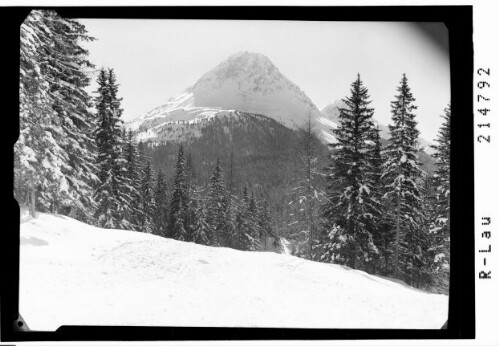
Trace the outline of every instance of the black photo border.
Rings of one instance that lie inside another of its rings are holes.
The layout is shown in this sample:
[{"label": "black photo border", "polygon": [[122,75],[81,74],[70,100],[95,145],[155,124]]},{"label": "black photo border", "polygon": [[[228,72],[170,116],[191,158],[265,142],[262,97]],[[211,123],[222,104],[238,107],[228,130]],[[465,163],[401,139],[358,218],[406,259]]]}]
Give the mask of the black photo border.
[{"label": "black photo border", "polygon": [[[1,55],[3,69],[0,84],[2,88],[2,122],[5,127],[1,139],[1,146],[5,177],[0,184],[4,224],[0,233],[1,279],[0,316],[2,341],[37,341],[202,340],[268,340],[391,339],[475,339],[474,235],[473,78],[472,5],[459,6],[263,6],[150,7],[1,7],[2,50]],[[444,22],[449,30],[449,42],[451,77],[451,105],[452,109],[451,132],[451,272],[449,302],[449,317],[446,329],[433,330],[377,329],[296,329],[274,328],[209,328],[187,327],[112,327],[64,326],[53,332],[28,331],[19,319],[18,312],[19,264],[19,207],[13,196],[13,146],[18,137],[19,87],[19,26],[32,9],[48,9],[57,11],[61,16],[77,18],[117,18],[255,20],[336,21],[379,21]]]}]

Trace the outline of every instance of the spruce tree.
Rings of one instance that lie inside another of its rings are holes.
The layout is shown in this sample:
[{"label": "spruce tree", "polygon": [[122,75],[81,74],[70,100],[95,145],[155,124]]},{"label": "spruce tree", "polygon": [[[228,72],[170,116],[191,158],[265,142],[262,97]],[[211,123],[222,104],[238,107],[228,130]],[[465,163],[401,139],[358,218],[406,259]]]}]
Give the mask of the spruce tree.
[{"label": "spruce tree", "polygon": [[192,181],[196,181],[197,174],[195,168],[192,156],[192,154],[190,151],[187,153],[186,160],[186,168],[187,180],[189,184]]},{"label": "spruce tree", "polygon": [[139,171],[143,171],[144,167],[145,168],[147,160],[146,149],[146,144],[145,146],[144,142],[140,141],[137,145],[138,158],[137,163],[137,170]]},{"label": "spruce tree", "polygon": [[234,204],[236,212],[235,215],[235,222],[233,238],[233,247],[240,250],[245,250],[254,251],[260,249],[260,235],[263,235],[263,231],[260,227],[260,225],[265,224],[265,220],[259,220],[261,213],[253,194],[249,194],[247,186],[245,186],[242,193],[242,197],[238,204]]},{"label": "spruce tree", "polygon": [[165,237],[168,225],[168,207],[167,184],[165,178],[164,172],[160,169],[157,175],[155,188],[154,195],[154,206],[155,206],[153,218],[153,233]]},{"label": "spruce tree", "polygon": [[235,223],[235,230],[233,240],[233,248],[240,250],[250,250],[253,246],[255,244],[255,240],[253,236],[253,222],[250,211],[250,198],[247,186],[244,186],[242,193],[242,197],[240,201],[237,206],[236,216]]},{"label": "spruce tree", "polygon": [[249,200],[248,211],[250,226],[250,230],[249,235],[251,239],[249,246],[249,250],[257,250],[260,245],[260,236],[262,232],[259,221],[259,210],[257,202],[253,192],[252,192]]},{"label": "spruce tree", "polygon": [[394,238],[393,275],[397,278],[401,278],[401,272],[405,271],[407,277],[413,275],[414,267],[419,260],[421,252],[421,245],[418,240],[422,238],[422,226],[423,222],[421,190],[421,181],[423,174],[417,156],[417,141],[419,133],[416,127],[415,115],[414,111],[418,108],[414,104],[415,99],[412,94],[405,73],[397,90],[397,94],[391,104],[393,124],[389,125],[390,133],[389,144],[385,151],[387,160],[384,166],[384,173],[382,178],[385,183],[386,192],[383,197],[393,212]]},{"label": "spruce tree", "polygon": [[112,227],[116,221],[115,220],[118,216],[115,209],[114,194],[111,185],[109,184],[110,180],[114,178],[112,168],[112,164],[111,157],[107,155],[112,151],[112,138],[113,134],[111,126],[110,113],[108,107],[109,101],[108,78],[106,69],[101,69],[97,81],[98,87],[97,91],[98,95],[95,101],[99,124],[99,128],[97,129],[95,134],[98,153],[97,163],[99,168],[98,173],[100,184],[98,184],[94,198],[98,204],[95,216],[99,226],[109,225],[107,227]]},{"label": "spruce tree", "polygon": [[248,223],[248,219],[245,216],[245,209],[241,209],[236,213],[235,226],[235,230],[232,245],[233,248],[239,250],[245,250],[249,249],[250,239],[250,228]]},{"label": "spruce tree", "polygon": [[207,205],[208,217],[207,221],[210,227],[212,239],[210,239],[211,244],[218,246],[229,246],[229,241],[227,233],[228,228],[227,215],[227,193],[225,187],[223,170],[219,159],[217,159],[216,165],[213,171],[210,181],[207,199]]},{"label": "spruce tree", "polygon": [[382,152],[382,146],[380,136],[380,131],[378,126],[371,132],[373,145],[367,153],[370,169],[368,173],[368,177],[371,182],[371,187],[370,192],[373,202],[377,204],[377,208],[373,209],[372,221],[368,225],[368,231],[372,234],[374,243],[378,251],[375,255],[370,268],[372,273],[380,271],[385,275],[386,264],[390,255],[391,233],[389,218],[386,217],[386,209],[381,198],[384,192],[384,187],[382,179],[384,159]]},{"label": "spruce tree", "polygon": [[450,156],[450,142],[451,140],[450,133],[451,109],[450,104],[444,110],[443,117],[444,121],[438,133],[436,141],[438,144],[431,147],[436,151],[432,156],[435,160],[436,170],[432,178],[432,182],[435,189],[432,218],[430,226],[430,232],[433,240],[432,249],[434,256],[434,274],[440,293],[448,293],[450,254]]},{"label": "spruce tree", "polygon": [[61,167],[64,178],[53,193],[51,200],[54,212],[62,211],[67,214],[70,210],[72,215],[90,223],[95,205],[92,196],[92,191],[97,180],[95,163],[96,151],[93,135],[97,125],[95,116],[90,112],[91,98],[84,89],[90,85],[89,70],[94,67],[88,60],[88,51],[82,47],[82,42],[94,40],[87,35],[85,27],[76,20],[60,17],[54,12],[46,12],[46,25],[52,32],[50,51],[53,53],[48,56],[48,60],[45,66],[48,79],[52,81],[49,89],[53,99],[52,106],[59,119],[57,121],[63,136],[58,141],[65,153],[67,160]]},{"label": "spruce tree", "polygon": [[150,159],[146,156],[146,162],[144,170],[142,173],[140,191],[141,214],[140,217],[140,231],[147,233],[154,233],[154,225],[153,220],[156,209],[155,201],[154,184],[154,173]]},{"label": "spruce tree", "polygon": [[259,208],[259,215],[257,219],[258,219],[260,233],[259,235],[259,239],[264,239],[267,237],[273,236],[272,225],[272,220],[270,212],[270,208],[268,203],[267,200],[263,200],[262,204]]},{"label": "spruce tree", "polygon": [[238,199],[232,198],[232,209],[235,216],[234,227],[234,234],[233,234],[231,247],[240,250],[245,250],[245,245],[244,236],[246,228],[246,221],[247,217],[245,213],[247,209],[246,206],[245,201],[249,200],[247,193],[247,188],[245,185],[242,191],[242,198]]},{"label": "spruce tree", "polygon": [[207,221],[207,213],[206,204],[202,197],[201,198],[200,189],[194,188],[191,184],[191,191],[188,204],[189,224],[190,238],[189,240],[202,245],[210,245],[210,227]]},{"label": "spruce tree", "polygon": [[235,170],[234,165],[235,160],[234,157],[234,151],[232,145],[231,147],[228,176],[227,189],[227,209],[226,213],[227,227],[227,235],[228,237],[227,246],[234,248],[235,244],[235,239],[237,208],[236,204],[238,199],[233,195],[234,184],[235,186],[234,179]]},{"label": "spruce tree", "polygon": [[[19,138],[15,145],[15,172],[16,186],[25,187],[23,194],[25,203],[30,204],[30,215],[35,217],[36,202],[39,197],[36,195],[39,185],[49,185],[54,180],[62,180],[63,178],[60,168],[66,158],[62,149],[57,140],[61,136],[54,137],[52,128],[58,129],[52,121],[56,118],[55,111],[51,108],[52,98],[49,92],[49,80],[44,67],[47,63],[50,52],[49,48],[51,43],[51,31],[45,24],[45,14],[41,11],[32,11],[20,28],[20,67],[19,112]],[[20,192],[16,194],[20,197]]]},{"label": "spruce tree", "polygon": [[173,192],[171,198],[169,210],[169,229],[168,236],[178,240],[186,240],[187,235],[185,227],[187,205],[188,201],[188,190],[186,166],[186,162],[182,145],[180,145],[177,158],[176,173],[173,185]]},{"label": "spruce tree", "polygon": [[189,151],[186,157],[186,171],[187,201],[185,213],[185,230],[186,232],[185,241],[192,241],[192,236],[197,220],[197,205],[200,197],[199,192],[200,189],[197,185],[195,175],[195,169],[193,160],[191,152]]},{"label": "spruce tree", "polygon": [[333,146],[329,170],[326,202],[322,210],[326,220],[323,240],[326,252],[321,259],[346,264],[353,268],[362,267],[371,261],[378,250],[373,242],[372,235],[369,230],[373,221],[373,214],[378,213],[378,204],[371,193],[372,183],[369,173],[371,169],[368,153],[372,150],[373,144],[371,140],[374,127],[372,118],[373,114],[373,109],[369,107],[370,102],[367,88],[363,85],[359,74],[357,78],[351,85],[350,96],[343,100],[346,108],[340,108],[339,125],[334,131],[337,141]]},{"label": "spruce tree", "polygon": [[181,241],[187,241],[187,236],[188,238],[187,232],[185,228],[185,224],[184,220],[185,216],[180,210],[177,213],[173,214],[174,223],[173,226],[173,239],[175,239]]},{"label": "spruce tree", "polygon": [[421,188],[421,206],[422,210],[421,225],[416,231],[409,234],[407,242],[410,246],[412,256],[408,258],[411,260],[404,267],[408,275],[407,282],[417,288],[431,290],[435,284],[437,279],[434,274],[438,265],[435,261],[435,240],[431,232],[431,228],[434,205],[434,199],[431,192],[432,187],[429,183],[431,177],[425,176],[424,179],[427,182]]},{"label": "spruce tree", "polygon": [[319,172],[318,151],[319,140],[313,126],[310,116],[303,126],[299,128],[299,146],[297,152],[297,170],[299,174],[296,184],[292,191],[295,196],[289,205],[295,204],[298,209],[293,215],[295,218],[295,223],[299,230],[297,237],[304,246],[303,250],[309,259],[314,258],[313,253],[313,249],[316,244],[317,230],[317,221],[319,217],[319,210],[318,206],[322,203],[323,192],[320,187],[320,181],[321,173]]},{"label": "spruce tree", "polygon": [[132,230],[140,231],[140,227],[139,222],[141,210],[140,209],[140,192],[141,178],[138,167],[139,161],[137,147],[130,129],[126,134],[126,140],[124,152],[125,159],[126,175],[127,183],[129,188],[130,200],[131,202],[128,207],[125,218],[129,223]]},{"label": "spruce tree", "polygon": [[116,123],[116,133],[118,134],[116,144],[116,170],[120,180],[120,184],[118,188],[121,201],[122,217],[122,227],[129,229],[133,229],[133,225],[127,217],[129,215],[134,211],[136,201],[132,199],[136,196],[136,191],[133,186],[133,182],[129,179],[126,145],[127,141],[126,130],[121,119],[123,112],[121,105],[122,98],[118,98],[118,86],[114,70],[110,68],[108,71],[108,83],[110,99],[109,108],[110,112],[120,119],[120,121]]},{"label": "spruce tree", "polygon": [[95,134],[98,151],[97,163],[98,171],[99,183],[95,192],[95,199],[98,205],[95,213],[95,217],[102,228],[116,228],[129,229],[129,224],[125,218],[126,212],[126,206],[128,205],[130,196],[123,191],[123,187],[126,186],[126,181],[124,167],[122,134],[120,127],[122,123],[121,117],[122,111],[120,107],[120,99],[117,98],[117,87],[113,71],[110,68],[107,72],[101,69],[97,82],[99,86],[97,92],[96,105],[99,125]]}]

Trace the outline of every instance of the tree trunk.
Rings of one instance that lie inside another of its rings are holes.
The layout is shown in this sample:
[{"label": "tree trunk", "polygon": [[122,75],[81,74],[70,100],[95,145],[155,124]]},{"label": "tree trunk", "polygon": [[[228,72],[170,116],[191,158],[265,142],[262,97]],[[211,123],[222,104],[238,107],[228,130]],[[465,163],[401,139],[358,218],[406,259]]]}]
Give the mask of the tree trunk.
[{"label": "tree trunk", "polygon": [[356,269],[356,258],[355,253],[354,251],[353,255],[350,260],[350,266],[352,269]]},{"label": "tree trunk", "polygon": [[386,252],[384,256],[385,260],[385,269],[384,267],[385,272],[388,272],[389,268],[389,257],[387,253]]},{"label": "tree trunk", "polygon": [[309,257],[312,261],[312,243],[313,239],[312,228],[313,219],[312,215],[313,203],[312,182],[311,162],[312,158],[311,127],[311,120],[309,115],[307,133],[307,181],[308,196],[310,200],[308,204],[309,210]]},{"label": "tree trunk", "polygon": [[310,205],[309,208],[309,257],[311,261],[312,259],[312,248],[313,234],[313,230],[312,211]]},{"label": "tree trunk", "polygon": [[59,212],[59,210],[57,198],[58,197],[54,196],[53,205],[53,212],[54,214],[58,214]]},{"label": "tree trunk", "polygon": [[[233,145],[231,148],[230,163],[230,168],[229,175],[230,175],[229,179],[228,198],[228,218],[230,219],[232,216],[232,199],[233,179]],[[229,229],[227,229],[227,232],[226,237],[227,235],[226,243],[229,244],[233,242],[231,233],[230,235],[229,233]],[[231,131],[231,137],[232,135],[232,129]]]},{"label": "tree trunk", "polygon": [[399,277],[399,253],[400,231],[400,205],[401,203],[400,198],[400,194],[397,198],[397,202],[396,221],[396,238],[395,242],[394,261],[394,277],[398,279]]},{"label": "tree trunk", "polygon": [[31,191],[31,200],[30,211],[30,215],[34,218],[36,218],[35,201],[36,194],[35,185],[33,184],[32,183],[30,187]]}]

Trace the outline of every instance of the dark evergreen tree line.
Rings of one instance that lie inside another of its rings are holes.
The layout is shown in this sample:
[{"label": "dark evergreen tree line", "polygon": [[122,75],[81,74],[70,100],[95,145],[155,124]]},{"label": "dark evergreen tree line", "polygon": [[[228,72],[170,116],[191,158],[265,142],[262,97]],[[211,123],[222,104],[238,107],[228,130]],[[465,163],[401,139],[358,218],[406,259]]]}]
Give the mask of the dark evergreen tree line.
[{"label": "dark evergreen tree line", "polygon": [[257,250],[261,248],[260,241],[273,233],[269,213],[269,207],[265,200],[258,202],[253,195],[249,195],[247,187],[243,190],[241,199],[233,195],[225,181],[225,174],[219,159],[214,168],[209,182],[203,185],[193,178],[192,166],[187,164],[185,157],[183,146],[180,145],[177,158],[176,172],[174,177],[171,196],[169,203],[169,216],[166,236],[174,239],[193,242],[205,245],[230,247],[242,250]]}]

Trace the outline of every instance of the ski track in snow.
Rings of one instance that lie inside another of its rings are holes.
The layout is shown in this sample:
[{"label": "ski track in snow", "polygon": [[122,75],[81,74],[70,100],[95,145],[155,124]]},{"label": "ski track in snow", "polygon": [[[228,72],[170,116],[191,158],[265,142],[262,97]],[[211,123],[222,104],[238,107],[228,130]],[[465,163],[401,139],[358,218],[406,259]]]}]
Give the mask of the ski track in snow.
[{"label": "ski track in snow", "polygon": [[267,252],[246,252],[225,248],[213,248],[130,231],[101,229],[81,223],[65,216],[40,214],[37,219],[25,219],[21,224],[20,299],[20,312],[31,330],[56,330],[59,326],[72,324],[99,325],[266,327],[315,328],[382,328],[427,329],[440,328],[447,319],[448,296],[425,293],[402,284],[337,265],[312,262],[295,257]]}]

